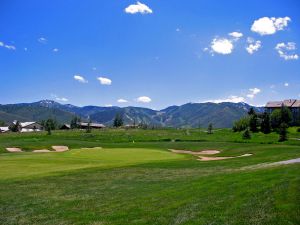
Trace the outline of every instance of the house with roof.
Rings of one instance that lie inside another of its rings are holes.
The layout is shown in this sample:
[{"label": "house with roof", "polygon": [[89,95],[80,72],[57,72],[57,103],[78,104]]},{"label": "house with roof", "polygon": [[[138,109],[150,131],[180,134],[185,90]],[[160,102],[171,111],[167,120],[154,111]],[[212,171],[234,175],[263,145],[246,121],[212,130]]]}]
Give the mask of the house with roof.
[{"label": "house with roof", "polygon": [[82,122],[78,124],[81,130],[82,129],[87,129],[88,127],[89,126],[91,127],[89,128],[97,129],[101,129],[106,127],[105,125],[97,123],[91,123],[89,124],[91,125],[87,125],[90,123],[83,122]]},{"label": "house with roof", "polygon": [[283,106],[289,108],[292,114],[293,123],[299,121],[300,117],[300,100],[292,99],[287,99],[289,100],[277,101],[272,101],[267,103],[265,107],[266,112],[271,113],[275,110],[278,109],[279,109]]}]

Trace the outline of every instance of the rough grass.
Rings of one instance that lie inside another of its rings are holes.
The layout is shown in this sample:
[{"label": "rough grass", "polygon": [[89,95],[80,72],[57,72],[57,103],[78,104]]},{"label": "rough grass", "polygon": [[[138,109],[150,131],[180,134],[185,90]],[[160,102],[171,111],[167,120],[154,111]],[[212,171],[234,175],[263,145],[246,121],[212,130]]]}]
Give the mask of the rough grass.
[{"label": "rough grass", "polygon": [[[69,145],[73,150],[61,153],[0,153],[0,224],[110,224],[114,225],[135,224],[196,224],[300,224],[300,164],[262,168],[248,167],[259,163],[273,162],[300,157],[300,141],[293,140],[283,143],[277,143],[277,134],[264,135],[260,133],[255,135],[249,142],[245,142],[240,138],[241,134],[225,130],[216,131],[212,136],[198,130],[190,130],[188,136],[184,130],[159,130],[155,136],[155,131],[133,130],[110,130],[106,131],[95,131],[89,136],[83,132],[55,132],[50,136],[43,134],[16,134],[0,135],[0,149],[8,145],[27,149],[42,148],[54,145]],[[253,156],[220,161],[202,162],[196,161],[194,156],[171,153],[168,148],[196,150],[211,149],[220,149],[220,156],[235,156],[253,152]],[[102,145],[103,149],[78,149],[82,147],[93,147]],[[296,131],[290,130],[290,136],[298,137]],[[163,139],[173,139],[177,137],[180,141],[174,142]],[[132,138],[128,140],[128,132]]]}]

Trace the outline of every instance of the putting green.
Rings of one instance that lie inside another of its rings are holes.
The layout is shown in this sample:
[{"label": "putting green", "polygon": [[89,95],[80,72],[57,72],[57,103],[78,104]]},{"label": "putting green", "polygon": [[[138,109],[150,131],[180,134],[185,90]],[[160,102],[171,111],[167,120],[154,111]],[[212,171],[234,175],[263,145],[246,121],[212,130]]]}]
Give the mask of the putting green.
[{"label": "putting green", "polygon": [[157,149],[135,148],[94,148],[90,149],[86,148],[87,149],[75,149],[67,152],[59,153],[54,152],[48,153],[14,153],[0,154],[0,160],[1,164],[0,177],[1,180],[27,178],[39,176],[44,176],[55,173],[79,169],[96,167],[103,168],[110,168],[134,165],[157,161],[179,160],[185,158],[185,156],[178,154],[174,154],[168,151],[156,150]]}]

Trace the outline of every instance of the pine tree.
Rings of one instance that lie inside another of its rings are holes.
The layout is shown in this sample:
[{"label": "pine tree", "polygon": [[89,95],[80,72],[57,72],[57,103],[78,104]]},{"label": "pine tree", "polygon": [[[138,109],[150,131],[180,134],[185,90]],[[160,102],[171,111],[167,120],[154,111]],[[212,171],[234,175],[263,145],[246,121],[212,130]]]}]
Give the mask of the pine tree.
[{"label": "pine tree", "polygon": [[89,120],[86,130],[86,133],[91,133],[91,120]]},{"label": "pine tree", "polygon": [[248,115],[252,115],[256,114],[253,107],[251,107],[248,112]]},{"label": "pine tree", "polygon": [[266,112],[265,112],[262,117],[261,130],[264,134],[269,134],[271,131],[271,124],[270,115]]},{"label": "pine tree", "polygon": [[207,132],[208,134],[212,134],[213,132],[213,126],[211,122],[208,126]]},{"label": "pine tree", "polygon": [[55,121],[52,119],[48,119],[45,123],[44,127],[47,132],[48,135],[51,135],[52,133],[51,131],[55,129]]},{"label": "pine tree", "polygon": [[258,118],[255,112],[254,115],[253,113],[250,117],[249,126],[251,132],[258,132]]},{"label": "pine tree", "polygon": [[121,127],[123,124],[123,120],[122,116],[118,113],[117,113],[114,120],[113,125],[115,127]]},{"label": "pine tree", "polygon": [[286,123],[282,123],[279,128],[279,140],[277,141],[282,142],[283,142],[287,140],[287,131],[288,125]]}]

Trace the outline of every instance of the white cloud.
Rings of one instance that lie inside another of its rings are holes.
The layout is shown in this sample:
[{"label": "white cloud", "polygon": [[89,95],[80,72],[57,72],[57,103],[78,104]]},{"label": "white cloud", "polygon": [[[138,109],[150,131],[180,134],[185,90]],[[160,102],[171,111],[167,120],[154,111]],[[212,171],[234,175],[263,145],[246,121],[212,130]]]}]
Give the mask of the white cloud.
[{"label": "white cloud", "polygon": [[149,103],[153,100],[149,97],[145,96],[140,96],[142,97],[137,98],[137,102],[145,103]]},{"label": "white cloud", "polygon": [[248,45],[247,45],[246,49],[249,54],[252,54],[257,51],[261,48],[261,41],[257,40],[259,41],[256,41],[252,38],[248,38],[247,41]]},{"label": "white cloud", "polygon": [[241,102],[245,102],[245,98],[240,96],[236,96],[232,95],[232,96],[227,97],[229,98],[219,99],[204,101],[207,102],[217,103],[228,102],[237,103]]},{"label": "white cloud", "polygon": [[41,44],[46,44],[47,43],[47,39],[43,37],[39,37],[41,38],[38,38],[38,42],[43,43]]},{"label": "white cloud", "polygon": [[258,88],[250,88],[249,91],[251,93],[247,94],[247,96],[248,98],[253,99],[256,95],[260,93],[262,91]]},{"label": "white cloud", "polygon": [[278,43],[275,48],[276,49],[280,57],[284,58],[286,60],[297,60],[299,58],[298,54],[295,53],[296,47],[296,43],[292,42],[287,42],[289,43]]},{"label": "white cloud", "polygon": [[60,98],[61,97],[56,97],[57,102],[58,101],[67,102],[68,100],[68,99],[64,97]]},{"label": "white cloud", "polygon": [[284,83],[284,86],[287,87],[289,86],[289,83],[285,82],[287,83]]},{"label": "white cloud", "polygon": [[224,38],[214,38],[211,43],[211,47],[210,45],[212,56],[214,52],[215,53],[226,55],[232,53],[234,47],[231,40]]},{"label": "white cloud", "polygon": [[124,99],[118,99],[117,102],[120,103],[128,103],[128,101]]},{"label": "white cloud", "polygon": [[88,83],[88,82],[85,78],[80,75],[74,75],[74,79],[82,83]]},{"label": "white cloud", "polygon": [[106,104],[105,107],[113,107],[113,105],[111,104]]},{"label": "white cloud", "polygon": [[97,80],[99,80],[102,85],[111,85],[112,81],[108,78],[102,77],[98,77]]},{"label": "white cloud", "polygon": [[142,14],[149,14],[153,13],[152,9],[151,9],[146,5],[138,1],[136,4],[129,5],[126,9],[125,7],[125,12],[131,14],[141,13]]},{"label": "white cloud", "polygon": [[256,19],[252,25],[251,30],[251,31],[255,32],[261,35],[270,35],[275,33],[280,30],[282,30],[286,27],[288,26],[288,22],[289,22],[292,20],[288,17],[283,17],[285,18],[280,17],[276,18],[274,17],[268,18],[270,17],[262,17],[257,20]]},{"label": "white cloud", "polygon": [[16,50],[16,47],[12,45],[8,45],[3,42],[0,42],[0,47],[3,47],[10,50]]},{"label": "white cloud", "polygon": [[233,37],[238,40],[239,39],[244,36],[243,35],[241,32],[232,32],[228,34],[228,35]]},{"label": "white cloud", "polygon": [[180,28],[176,28],[176,32],[180,32],[182,30]]},{"label": "white cloud", "polygon": [[54,52],[58,52],[60,50],[58,48],[54,48],[53,51]]},{"label": "white cloud", "polygon": [[28,48],[26,47],[25,46],[24,51],[28,51]]}]

